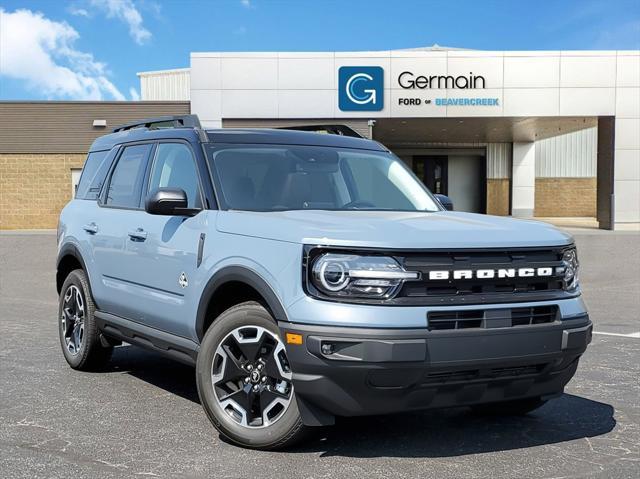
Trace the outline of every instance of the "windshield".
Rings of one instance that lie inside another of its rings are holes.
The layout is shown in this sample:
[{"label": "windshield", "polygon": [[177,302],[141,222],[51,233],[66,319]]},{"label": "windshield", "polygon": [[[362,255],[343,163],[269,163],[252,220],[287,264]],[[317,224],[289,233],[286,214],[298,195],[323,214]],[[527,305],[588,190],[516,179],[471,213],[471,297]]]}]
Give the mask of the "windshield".
[{"label": "windshield", "polygon": [[308,209],[325,210],[381,210],[404,211],[438,211],[439,207],[425,187],[404,165],[399,159],[390,153],[361,150],[309,146],[265,145],[217,145],[208,147],[208,155],[218,188],[222,193],[224,201],[229,209],[258,211],[275,211]]}]

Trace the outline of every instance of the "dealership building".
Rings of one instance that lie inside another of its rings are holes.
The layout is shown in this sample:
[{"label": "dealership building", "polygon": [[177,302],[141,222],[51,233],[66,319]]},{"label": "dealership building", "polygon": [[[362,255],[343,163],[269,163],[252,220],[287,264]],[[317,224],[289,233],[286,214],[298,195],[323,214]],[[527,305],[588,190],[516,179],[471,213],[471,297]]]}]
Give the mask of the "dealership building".
[{"label": "dealership building", "polygon": [[[24,213],[21,220],[5,220],[22,193],[8,178],[20,182],[21,172],[37,162],[36,176],[48,177],[47,155],[82,154],[90,139],[115,126],[116,120],[156,113],[177,114],[189,111],[198,115],[204,127],[281,127],[305,125],[346,125],[359,134],[380,141],[403,160],[432,191],[450,195],[457,210],[521,217],[569,217],[592,218],[592,224],[605,229],[638,229],[640,222],[640,51],[541,51],[511,52],[451,49],[437,47],[373,52],[255,53],[192,52],[189,68],[139,73],[142,102],[109,103],[111,117],[106,121],[97,104],[74,104],[84,110],[83,123],[74,129],[86,132],[84,143],[76,141],[75,151],[49,150],[64,140],[46,135],[63,127],[71,116],[41,124],[37,112],[50,104],[5,102],[0,105],[0,228],[53,227]],[[68,183],[54,187],[70,196],[79,158],[68,164],[51,158]],[[12,125],[26,125],[33,121],[28,142],[15,137],[23,134]],[[73,144],[74,128],[63,132]],[[3,124],[14,128],[10,139]],[[38,188],[38,195],[47,196],[46,189]],[[4,188],[11,188],[10,202]],[[62,200],[50,209],[59,209]]]}]

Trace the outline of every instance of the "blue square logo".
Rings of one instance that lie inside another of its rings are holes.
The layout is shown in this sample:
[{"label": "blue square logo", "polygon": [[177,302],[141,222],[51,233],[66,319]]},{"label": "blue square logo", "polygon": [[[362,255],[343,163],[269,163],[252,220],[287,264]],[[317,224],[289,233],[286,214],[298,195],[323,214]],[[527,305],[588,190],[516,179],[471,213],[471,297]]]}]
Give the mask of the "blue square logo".
[{"label": "blue square logo", "polygon": [[375,66],[345,66],[339,68],[339,90],[338,94],[339,104],[340,111],[382,111],[384,103],[384,75],[383,68]]}]

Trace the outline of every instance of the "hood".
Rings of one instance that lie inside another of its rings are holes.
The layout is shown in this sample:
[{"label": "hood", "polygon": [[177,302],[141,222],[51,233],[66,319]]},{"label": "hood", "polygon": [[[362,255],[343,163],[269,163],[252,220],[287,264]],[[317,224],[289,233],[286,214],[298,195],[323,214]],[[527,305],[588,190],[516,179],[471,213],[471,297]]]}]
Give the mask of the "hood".
[{"label": "hood", "polygon": [[573,241],[571,236],[546,223],[470,213],[441,211],[437,212],[336,211],[312,210],[296,210],[276,212],[220,211],[217,221],[217,229],[222,232],[302,244],[403,249],[517,247],[566,245]]}]

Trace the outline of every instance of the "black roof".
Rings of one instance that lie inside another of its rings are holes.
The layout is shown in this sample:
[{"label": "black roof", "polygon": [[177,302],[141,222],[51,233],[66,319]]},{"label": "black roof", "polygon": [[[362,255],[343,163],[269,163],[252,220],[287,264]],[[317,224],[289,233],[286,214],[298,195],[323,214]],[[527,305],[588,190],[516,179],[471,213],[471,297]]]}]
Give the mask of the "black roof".
[{"label": "black roof", "polygon": [[102,136],[96,139],[90,147],[89,151],[96,151],[109,150],[115,146],[120,144],[140,141],[144,141],[162,139],[181,139],[189,141],[198,141],[199,137],[198,130],[191,128],[167,128],[158,129],[136,128],[134,129],[121,131]]},{"label": "black roof", "polygon": [[96,139],[90,148],[90,151],[108,150],[119,144],[125,143],[158,139],[181,139],[194,142],[201,142],[239,144],[269,144],[302,145],[336,147],[382,151],[386,151],[385,147],[377,142],[371,140],[332,134],[280,129],[237,129],[233,128],[223,129],[202,130],[197,128],[188,127],[168,128],[134,128],[105,135]]},{"label": "black roof", "polygon": [[282,129],[266,129],[262,128],[250,129],[228,129],[205,130],[210,142],[215,143],[248,144],[269,144],[302,145],[336,147],[382,151],[387,150],[377,142],[366,139],[333,134]]}]

